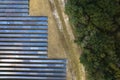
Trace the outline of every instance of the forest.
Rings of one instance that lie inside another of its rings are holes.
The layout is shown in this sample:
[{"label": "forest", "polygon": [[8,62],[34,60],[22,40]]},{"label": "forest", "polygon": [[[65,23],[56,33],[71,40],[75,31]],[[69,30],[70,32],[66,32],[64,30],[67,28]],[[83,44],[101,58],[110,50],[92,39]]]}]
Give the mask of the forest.
[{"label": "forest", "polygon": [[80,58],[80,62],[84,65],[86,73],[87,80],[120,80],[120,0],[67,0],[67,2],[65,8],[65,13],[69,16],[69,20],[73,30],[76,38],[75,41],[82,49],[82,53]]}]

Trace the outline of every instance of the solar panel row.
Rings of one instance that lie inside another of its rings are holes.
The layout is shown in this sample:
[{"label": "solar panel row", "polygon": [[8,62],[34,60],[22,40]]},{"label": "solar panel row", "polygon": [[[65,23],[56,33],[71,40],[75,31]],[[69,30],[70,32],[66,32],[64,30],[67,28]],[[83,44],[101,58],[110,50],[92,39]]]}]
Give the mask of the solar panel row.
[{"label": "solar panel row", "polygon": [[45,16],[30,16],[28,15],[29,11],[29,5],[28,7],[29,1],[30,0],[0,0],[0,80],[66,80],[66,59],[49,59],[48,56],[48,18]]}]

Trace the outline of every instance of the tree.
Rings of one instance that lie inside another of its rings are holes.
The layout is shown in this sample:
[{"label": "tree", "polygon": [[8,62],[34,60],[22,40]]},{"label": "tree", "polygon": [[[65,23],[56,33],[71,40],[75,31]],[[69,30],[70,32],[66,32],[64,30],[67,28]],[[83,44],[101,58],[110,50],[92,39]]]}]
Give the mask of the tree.
[{"label": "tree", "polygon": [[76,33],[76,38],[75,42],[79,44],[82,48],[83,46],[83,52],[80,58],[81,63],[83,63],[87,72],[88,76],[88,80],[120,80],[120,39],[120,0],[68,0],[65,7],[66,11],[65,11],[68,15],[70,19],[71,24],[74,25],[74,30]]}]

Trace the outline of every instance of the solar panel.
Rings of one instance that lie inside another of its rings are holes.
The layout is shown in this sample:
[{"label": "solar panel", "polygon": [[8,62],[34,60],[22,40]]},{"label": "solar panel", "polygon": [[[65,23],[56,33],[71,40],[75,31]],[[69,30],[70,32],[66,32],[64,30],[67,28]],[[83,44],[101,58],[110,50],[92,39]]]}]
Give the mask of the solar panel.
[{"label": "solar panel", "polygon": [[52,59],[48,58],[48,17],[46,16],[30,16],[28,15],[29,11],[29,0],[0,0],[0,80],[66,80],[66,59]]}]

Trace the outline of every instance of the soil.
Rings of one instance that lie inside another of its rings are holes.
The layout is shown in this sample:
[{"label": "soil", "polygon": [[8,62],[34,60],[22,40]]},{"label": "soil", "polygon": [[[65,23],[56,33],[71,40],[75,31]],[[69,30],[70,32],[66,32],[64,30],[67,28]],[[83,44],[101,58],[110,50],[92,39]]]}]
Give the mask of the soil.
[{"label": "soil", "polygon": [[68,60],[67,71],[67,80],[85,80],[85,75],[84,66],[80,63],[79,59],[81,52],[80,48],[74,43],[74,39],[75,39],[71,26],[69,22],[69,18],[68,17],[64,12],[64,8],[66,0],[30,0],[30,5],[29,5],[30,7],[29,11],[30,11],[29,15],[34,16],[48,16],[48,36],[49,34],[48,39],[48,54],[49,58],[66,58]]}]

